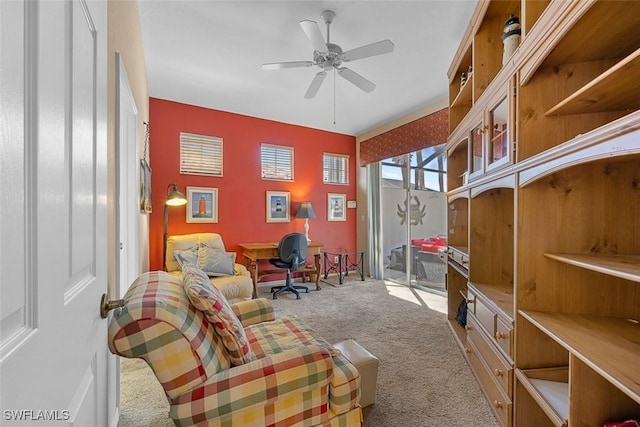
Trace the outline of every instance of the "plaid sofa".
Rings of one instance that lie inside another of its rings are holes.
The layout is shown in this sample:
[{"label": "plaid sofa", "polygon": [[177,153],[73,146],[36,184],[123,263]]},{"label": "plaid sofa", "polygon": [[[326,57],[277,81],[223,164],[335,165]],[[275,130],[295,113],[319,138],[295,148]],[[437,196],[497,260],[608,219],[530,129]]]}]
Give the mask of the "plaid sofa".
[{"label": "plaid sofa", "polygon": [[232,367],[228,353],[212,324],[190,302],[184,290],[181,278],[162,271],[143,273],[133,284],[124,297],[125,306],[115,311],[109,325],[109,347],[112,353],[129,358],[143,358],[150,366],[164,389],[170,404],[169,416],[180,426],[362,426],[362,413],[360,405],[360,380],[357,368],[298,318],[275,318],[270,301],[262,298],[232,304],[231,308],[241,322],[250,343],[252,358],[248,363]]}]

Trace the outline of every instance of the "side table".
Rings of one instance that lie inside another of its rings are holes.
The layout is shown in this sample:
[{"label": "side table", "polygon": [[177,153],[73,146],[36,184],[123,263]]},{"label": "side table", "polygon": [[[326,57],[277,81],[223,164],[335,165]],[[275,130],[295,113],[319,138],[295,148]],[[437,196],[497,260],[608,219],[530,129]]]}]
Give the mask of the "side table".
[{"label": "side table", "polygon": [[338,272],[339,284],[343,284],[343,278],[349,274],[349,271],[358,271],[360,278],[364,282],[364,257],[365,251],[346,251],[339,249],[328,249],[322,251],[323,255],[324,279],[327,279],[329,272]]}]

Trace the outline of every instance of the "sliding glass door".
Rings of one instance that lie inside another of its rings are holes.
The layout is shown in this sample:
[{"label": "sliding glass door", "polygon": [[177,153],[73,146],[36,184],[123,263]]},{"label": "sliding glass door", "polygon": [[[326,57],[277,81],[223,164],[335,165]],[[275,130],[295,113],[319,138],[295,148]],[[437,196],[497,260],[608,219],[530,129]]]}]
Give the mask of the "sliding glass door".
[{"label": "sliding glass door", "polygon": [[382,253],[378,260],[383,263],[384,279],[408,285],[421,287],[438,292],[445,292],[445,277],[446,265],[438,255],[438,250],[446,247],[446,181],[445,177],[446,163],[444,145],[432,147],[384,160],[380,164],[379,196],[380,204],[380,245]]}]

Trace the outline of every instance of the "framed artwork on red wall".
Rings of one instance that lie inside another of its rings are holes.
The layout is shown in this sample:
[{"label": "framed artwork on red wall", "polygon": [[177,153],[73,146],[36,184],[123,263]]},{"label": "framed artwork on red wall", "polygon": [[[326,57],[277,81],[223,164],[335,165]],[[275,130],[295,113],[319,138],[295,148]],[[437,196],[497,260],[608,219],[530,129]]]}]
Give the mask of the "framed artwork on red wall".
[{"label": "framed artwork on red wall", "polygon": [[188,223],[218,223],[218,188],[192,187],[187,187],[187,198],[186,221]]},{"label": "framed artwork on red wall", "polygon": [[346,194],[328,193],[327,213],[327,217],[328,221],[346,221]]},{"label": "framed artwork on red wall", "polygon": [[266,222],[290,222],[290,193],[281,191],[266,191]]}]

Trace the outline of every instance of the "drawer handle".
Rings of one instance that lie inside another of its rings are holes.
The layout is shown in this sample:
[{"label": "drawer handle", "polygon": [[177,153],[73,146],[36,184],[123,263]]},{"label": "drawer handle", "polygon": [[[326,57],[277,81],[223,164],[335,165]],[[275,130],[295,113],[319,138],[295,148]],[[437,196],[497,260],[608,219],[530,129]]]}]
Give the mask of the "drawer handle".
[{"label": "drawer handle", "polygon": [[499,340],[502,339],[507,339],[508,337],[509,336],[505,333],[501,332],[496,332],[495,337],[495,338]]},{"label": "drawer handle", "polygon": [[467,298],[467,302],[468,306],[470,304],[475,304],[476,299],[474,298],[469,298],[468,300]]},{"label": "drawer handle", "polygon": [[465,328],[466,331],[470,331],[473,330],[473,327],[469,325],[466,325]]},{"label": "drawer handle", "polygon": [[498,401],[499,400],[494,400],[493,404],[495,408],[499,409],[503,407],[503,406],[502,402]]},{"label": "drawer handle", "polygon": [[467,354],[471,354],[472,352],[473,351],[469,348],[465,348],[465,353]]},{"label": "drawer handle", "polygon": [[468,264],[468,260],[466,259],[462,259],[462,264],[463,266],[467,266]]},{"label": "drawer handle", "polygon": [[495,375],[499,377],[505,376],[504,375],[504,371],[496,368],[494,371]]}]

